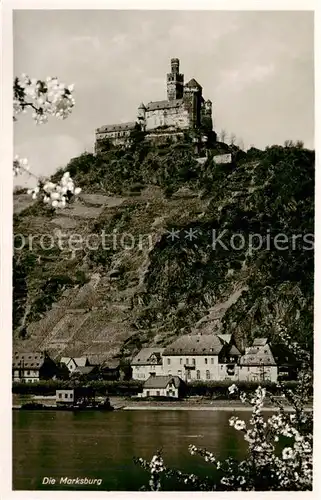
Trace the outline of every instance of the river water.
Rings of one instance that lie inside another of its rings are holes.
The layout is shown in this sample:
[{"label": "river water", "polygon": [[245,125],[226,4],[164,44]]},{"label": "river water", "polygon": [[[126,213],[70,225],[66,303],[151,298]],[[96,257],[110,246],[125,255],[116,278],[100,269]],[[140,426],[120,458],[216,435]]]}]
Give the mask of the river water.
[{"label": "river water", "polygon": [[[244,441],[241,434],[230,427],[228,421],[233,412],[224,411],[180,410],[136,410],[105,412],[94,411],[80,413],[48,411],[15,411],[13,413],[13,490],[66,490],[137,491],[144,485],[148,485],[149,474],[133,462],[133,456],[137,456],[150,460],[156,450],[161,448],[167,465],[189,473],[204,475],[211,474],[213,467],[199,457],[189,455],[188,444],[205,447],[221,459],[231,456],[242,458],[245,452]],[[96,484],[86,485],[66,484],[66,479],[78,478],[90,480],[96,479]],[[175,489],[175,485],[167,483],[166,489]],[[248,416],[242,411],[241,418]]]}]

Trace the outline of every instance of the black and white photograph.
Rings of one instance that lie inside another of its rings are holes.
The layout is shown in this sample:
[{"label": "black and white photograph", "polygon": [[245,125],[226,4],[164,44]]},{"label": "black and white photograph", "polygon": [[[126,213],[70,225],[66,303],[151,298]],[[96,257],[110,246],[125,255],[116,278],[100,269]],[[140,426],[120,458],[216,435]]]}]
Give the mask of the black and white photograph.
[{"label": "black and white photograph", "polygon": [[12,251],[6,247],[12,282],[7,314],[12,318],[12,333],[5,329],[10,343],[10,377],[12,452],[12,491],[46,492],[183,492],[312,491],[314,487],[313,418],[315,238],[315,14],[309,3],[298,10],[242,10],[229,10],[169,8],[99,8],[30,8],[12,9],[11,124],[13,128],[12,187],[5,188],[12,203]]}]

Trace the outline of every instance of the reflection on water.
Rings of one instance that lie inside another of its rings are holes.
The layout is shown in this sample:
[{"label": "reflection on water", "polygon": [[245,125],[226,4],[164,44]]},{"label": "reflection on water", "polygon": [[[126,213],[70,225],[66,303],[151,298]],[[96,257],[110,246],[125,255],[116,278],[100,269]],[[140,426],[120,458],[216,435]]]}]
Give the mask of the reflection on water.
[{"label": "reflection on water", "polygon": [[[157,449],[162,449],[166,464],[189,473],[196,473],[204,476],[211,473],[212,467],[201,459],[188,453],[188,444],[207,448],[222,459],[228,456],[241,457],[245,449],[242,436],[229,426],[228,421],[232,413],[224,411],[135,410],[131,411],[100,412],[96,411],[80,413],[47,411],[13,411],[13,489],[71,489],[112,490],[135,491],[148,483],[148,473],[133,463],[133,456],[138,456],[149,460]],[[101,485],[84,486],[59,484],[61,477],[75,478],[102,479]],[[56,484],[43,484],[43,477],[52,477]]]}]

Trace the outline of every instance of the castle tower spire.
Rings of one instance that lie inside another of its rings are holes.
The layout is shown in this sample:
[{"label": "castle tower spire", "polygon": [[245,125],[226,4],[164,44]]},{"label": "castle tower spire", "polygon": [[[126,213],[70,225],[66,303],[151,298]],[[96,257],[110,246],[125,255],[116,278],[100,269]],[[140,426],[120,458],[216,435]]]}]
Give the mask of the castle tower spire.
[{"label": "castle tower spire", "polygon": [[171,58],[171,73],[167,73],[167,96],[168,100],[180,99],[183,97],[184,79],[184,75],[179,72],[179,59],[175,58]]}]

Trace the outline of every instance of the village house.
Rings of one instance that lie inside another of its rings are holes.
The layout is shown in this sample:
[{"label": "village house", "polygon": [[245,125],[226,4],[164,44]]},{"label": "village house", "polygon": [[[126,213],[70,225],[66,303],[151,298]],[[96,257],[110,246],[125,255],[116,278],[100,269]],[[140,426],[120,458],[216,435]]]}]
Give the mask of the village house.
[{"label": "village house", "polygon": [[100,374],[103,380],[119,380],[120,378],[124,378],[123,370],[121,370],[119,360],[106,360],[101,364],[100,369]]},{"label": "village house", "polygon": [[266,338],[255,338],[251,347],[246,347],[244,355],[240,358],[239,374],[238,379],[241,381],[255,381],[262,382],[266,381],[273,382],[277,382],[278,378],[278,367]]},{"label": "village house", "polygon": [[177,398],[181,397],[185,395],[185,384],[182,379],[176,376],[162,375],[161,376],[151,375],[145,382],[143,387],[143,391],[138,396],[143,398],[148,397],[164,397]]},{"label": "village house", "polygon": [[71,376],[73,379],[86,380],[94,380],[99,378],[99,372],[100,374],[99,367],[97,366],[79,366],[72,372]]},{"label": "village house", "polygon": [[274,343],[271,345],[271,349],[273,356],[278,368],[278,380],[295,380],[298,374],[300,363],[293,352],[286,346],[282,343]]},{"label": "village house", "polygon": [[62,357],[59,362],[66,365],[68,369],[70,374],[72,374],[77,368],[82,367],[89,366],[90,364],[87,356],[84,356],[80,357]]},{"label": "village house", "polygon": [[258,338],[253,341],[253,345],[246,348],[242,355],[236,344],[232,334],[203,334],[199,333],[180,337],[163,349],[159,348],[144,348],[136,355],[131,364],[133,372],[133,378],[137,380],[147,380],[151,376],[176,376],[186,382],[199,381],[229,381],[233,382],[242,381],[267,381],[276,382],[278,378],[278,364],[266,338]]},{"label": "village house", "polygon": [[50,379],[56,376],[57,372],[57,367],[55,362],[49,357],[47,353],[41,352],[24,353],[14,352],[13,356],[12,367],[13,382],[19,382],[34,383],[43,380]]},{"label": "village house", "polygon": [[138,380],[146,380],[152,375],[164,375],[163,366],[162,354],[164,350],[163,348],[143,348],[134,358],[131,363],[132,371],[132,378]]},{"label": "village house", "polygon": [[179,338],[165,348],[163,352],[163,371],[164,375],[174,375],[179,377],[188,382],[196,380],[203,381],[238,380],[238,364],[241,354],[236,346],[232,335],[194,334],[192,335],[185,335]]}]

